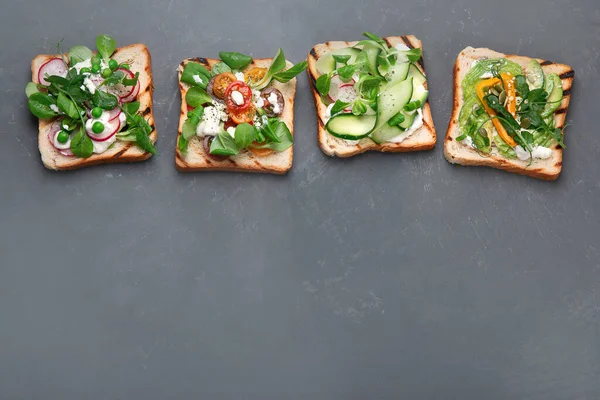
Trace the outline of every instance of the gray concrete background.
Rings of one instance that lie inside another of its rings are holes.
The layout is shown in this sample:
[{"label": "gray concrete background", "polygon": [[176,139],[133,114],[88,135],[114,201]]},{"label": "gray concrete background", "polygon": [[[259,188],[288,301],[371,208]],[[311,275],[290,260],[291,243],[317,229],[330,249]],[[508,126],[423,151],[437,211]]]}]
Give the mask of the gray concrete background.
[{"label": "gray concrete background", "polygon": [[[0,14],[0,369],[0,399],[600,399],[600,263],[598,99],[599,86],[600,7],[597,1],[382,1],[148,1],[9,1]],[[299,80],[296,107],[296,147],[293,171],[286,177],[213,173],[185,175],[175,172],[173,160],[179,104],[175,68],[182,59],[194,56],[216,57],[220,50],[239,51],[270,58],[281,45],[289,59],[300,62],[315,43],[331,40],[357,40],[365,29],[384,35],[415,34],[423,40],[439,146],[430,152],[402,155],[366,154],[349,160],[329,159],[317,148],[314,109],[305,74]],[[93,46],[96,33],[111,33],[119,43],[146,42],[152,53],[156,90],[154,103],[160,155],[146,163],[95,167],[72,173],[53,173],[43,169],[37,149],[36,122],[27,110],[23,88],[30,78],[29,62],[39,52],[51,52],[63,36],[65,49],[74,44]],[[443,159],[442,140],[451,109],[451,71],[455,56],[468,44],[572,64],[576,72],[562,176],[553,184],[489,169],[453,167]]]}]

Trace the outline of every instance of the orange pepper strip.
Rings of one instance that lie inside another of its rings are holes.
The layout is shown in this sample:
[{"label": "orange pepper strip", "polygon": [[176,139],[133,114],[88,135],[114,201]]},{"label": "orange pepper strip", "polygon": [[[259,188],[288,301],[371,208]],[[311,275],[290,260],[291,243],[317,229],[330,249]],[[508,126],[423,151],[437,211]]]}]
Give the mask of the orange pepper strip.
[{"label": "orange pepper strip", "polygon": [[505,90],[508,102],[507,103],[507,109],[513,117],[516,117],[516,92],[515,79],[513,75],[509,73],[502,73],[501,76],[503,83],[504,90]]},{"label": "orange pepper strip", "polygon": [[[486,94],[485,89],[492,87],[497,84],[502,82],[499,78],[491,78],[489,79],[483,80],[478,83],[476,89],[476,93],[484,108],[490,117],[495,117],[496,113],[488,106],[484,98]],[[501,138],[511,147],[515,147],[517,144],[512,137],[508,134],[506,130],[499,120],[495,118],[492,119],[493,124]]]}]

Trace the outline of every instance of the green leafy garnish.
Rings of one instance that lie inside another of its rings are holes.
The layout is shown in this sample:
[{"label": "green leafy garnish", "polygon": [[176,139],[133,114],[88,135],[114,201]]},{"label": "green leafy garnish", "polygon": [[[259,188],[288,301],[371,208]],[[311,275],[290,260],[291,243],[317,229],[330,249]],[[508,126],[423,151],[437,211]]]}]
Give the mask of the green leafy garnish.
[{"label": "green leafy garnish", "polygon": [[334,104],[331,109],[331,115],[333,116],[346,109],[350,104],[351,103],[344,102],[338,99]]},{"label": "green leafy garnish", "polygon": [[181,76],[181,82],[187,83],[194,86],[198,86],[202,88],[202,89],[206,89],[207,85],[211,78],[211,74],[204,66],[199,63],[193,62],[189,62],[185,66]]},{"label": "green leafy garnish", "polygon": [[232,70],[226,63],[222,62],[218,62],[218,63],[214,65],[211,69],[212,74],[215,75],[222,74],[220,73],[232,72]]},{"label": "green leafy garnish", "polygon": [[189,89],[186,94],[185,97],[187,104],[195,108],[208,103],[212,103],[212,98],[208,95],[206,91],[200,87],[194,86]]},{"label": "green leafy garnish", "polygon": [[71,66],[81,62],[89,59],[93,56],[93,52],[85,46],[74,46],[69,50],[68,55],[71,65]]},{"label": "green leafy garnish", "polygon": [[220,52],[219,55],[220,59],[232,69],[235,70],[242,70],[252,62],[252,57],[240,53],[234,52]]},{"label": "green leafy garnish", "polygon": [[49,119],[54,117],[58,115],[55,111],[52,110],[51,106],[56,105],[51,97],[46,94],[40,92],[31,94],[28,100],[28,107],[32,114],[41,119]]},{"label": "green leafy garnish", "polygon": [[286,66],[286,61],[285,56],[281,48],[279,48],[265,76],[258,82],[251,85],[254,89],[260,90],[264,88],[274,79],[283,83],[287,82],[292,79],[307,68],[308,64],[306,61],[297,64],[285,71],[283,71]]},{"label": "green leafy garnish", "polygon": [[103,34],[96,37],[96,45],[98,52],[103,58],[107,62],[116,49],[116,42],[113,38],[108,35]]},{"label": "green leafy garnish", "polygon": [[324,96],[328,95],[330,89],[331,83],[331,79],[332,75],[330,74],[323,74],[316,79],[316,81],[315,85],[317,90],[320,94]]},{"label": "green leafy garnish", "polygon": [[396,126],[404,122],[405,120],[405,115],[401,112],[399,112],[395,115],[387,122],[389,126]]},{"label": "green leafy garnish", "polygon": [[234,140],[229,133],[223,131],[218,134],[213,140],[210,147],[210,153],[215,155],[228,156],[237,155],[239,151],[236,144]]},{"label": "green leafy garnish", "polygon": [[255,137],[255,128],[251,125],[247,123],[242,123],[235,128],[235,143],[238,149],[242,149],[247,147],[254,141]]},{"label": "green leafy garnish", "polygon": [[58,94],[57,100],[57,104],[58,108],[64,112],[68,116],[73,119],[77,119],[80,117],[78,109],[75,103],[66,95],[62,92]]},{"label": "green leafy garnish", "polygon": [[338,75],[342,81],[346,82],[350,80],[352,77],[355,71],[356,67],[353,65],[345,65],[347,66],[342,67],[337,70]]},{"label": "green leafy garnish", "polygon": [[119,105],[119,100],[115,95],[105,92],[101,90],[96,90],[92,98],[92,102],[94,106],[102,108],[104,110],[111,110],[115,108]]},{"label": "green leafy garnish", "polygon": [[70,149],[75,156],[79,157],[86,158],[90,157],[93,153],[93,145],[92,141],[85,132],[84,128],[82,125],[79,130],[73,136],[71,140]]},{"label": "green leafy garnish", "polygon": [[350,60],[351,56],[349,55],[339,55],[333,54],[332,56],[334,60],[338,63],[345,64]]}]

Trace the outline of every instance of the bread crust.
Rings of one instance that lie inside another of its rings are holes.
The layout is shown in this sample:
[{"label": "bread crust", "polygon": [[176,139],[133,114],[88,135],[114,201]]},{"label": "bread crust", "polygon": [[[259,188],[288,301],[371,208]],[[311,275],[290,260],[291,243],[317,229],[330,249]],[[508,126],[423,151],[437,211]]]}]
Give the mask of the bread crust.
[{"label": "bread crust", "polygon": [[[175,158],[176,169],[181,172],[219,171],[260,173],[285,174],[291,169],[293,160],[293,145],[284,151],[261,157],[255,155],[251,152],[246,150],[235,156],[230,156],[223,160],[216,160],[212,158],[204,151],[201,138],[195,136],[189,140],[187,153],[183,154],[176,145]],[[178,144],[183,125],[187,117],[188,108],[185,96],[191,85],[181,82],[181,75],[185,66],[189,62],[198,62],[204,65],[209,71],[220,59],[201,58],[185,59],[178,67],[178,78],[181,100],[180,118],[176,143]],[[288,127],[290,131],[294,136],[294,104],[296,88],[296,77],[285,84],[274,81],[269,85],[278,89],[283,95],[285,102],[284,110],[280,118]],[[253,59],[247,68],[258,67],[268,68],[272,62],[271,58]],[[292,62],[286,61],[287,67],[293,66]]]},{"label": "bread crust", "polygon": [[[444,156],[451,163],[469,166],[486,166],[545,180],[554,180],[558,178],[562,169],[563,149],[557,145],[552,149],[552,156],[545,160],[536,159],[530,166],[528,161],[506,159],[499,154],[482,155],[478,152],[456,141],[456,137],[460,136],[460,132],[458,120],[463,101],[461,84],[464,77],[471,67],[473,61],[484,58],[506,58],[517,63],[523,67],[530,61],[530,57],[503,54],[486,48],[476,48],[467,47],[458,55],[453,71],[454,89],[453,110],[444,142]],[[564,92],[562,101],[555,114],[555,123],[557,128],[564,128],[567,113],[571,96],[571,90],[574,78],[574,71],[570,66],[536,58],[540,63],[545,74],[556,73],[560,76]]]},{"label": "bread crust", "polygon": [[[318,44],[313,47],[308,56],[309,66],[307,70],[311,90],[314,99],[317,115],[318,142],[321,149],[325,154],[344,158],[354,156],[368,151],[391,152],[407,152],[429,150],[435,146],[436,140],[436,132],[431,112],[429,99],[423,108],[424,125],[401,143],[386,142],[378,145],[368,137],[352,143],[332,136],[325,128],[326,107],[322,102],[316,87],[316,80],[319,75],[316,66],[317,60],[328,51],[335,49],[353,46],[359,42],[330,41],[322,44]],[[412,34],[407,36],[394,36],[384,38],[391,48],[398,44],[404,44],[410,48],[422,48],[422,42]],[[417,64],[422,73],[426,75],[422,57]],[[429,82],[425,82],[426,89]]]},{"label": "bread crust", "polygon": [[[153,154],[144,151],[131,142],[124,142],[116,141],[114,145],[104,153],[94,154],[88,158],[83,158],[62,155],[50,142],[48,138],[48,130],[55,119],[47,120],[39,119],[38,146],[44,166],[52,170],[72,170],[99,164],[136,162],[149,159]],[[129,62],[133,73],[139,72],[140,92],[137,99],[140,103],[140,111],[153,129],[149,136],[154,144],[157,140],[157,136],[152,107],[153,85],[151,58],[148,48],[143,44],[133,44],[116,49],[112,57],[119,62]],[[38,73],[41,66],[51,58],[60,57],[60,55],[38,55],[32,61],[32,82],[38,83]]]}]

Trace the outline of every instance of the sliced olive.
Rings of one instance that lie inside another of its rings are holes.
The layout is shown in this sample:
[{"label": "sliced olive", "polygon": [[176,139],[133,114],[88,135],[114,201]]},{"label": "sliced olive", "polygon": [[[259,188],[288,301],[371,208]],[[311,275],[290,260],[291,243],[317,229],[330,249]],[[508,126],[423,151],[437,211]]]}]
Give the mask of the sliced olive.
[{"label": "sliced olive", "polygon": [[265,89],[261,92],[261,96],[264,100],[264,104],[263,108],[268,117],[273,118],[282,113],[285,105],[285,101],[283,96],[281,92],[277,89],[272,87]]}]

